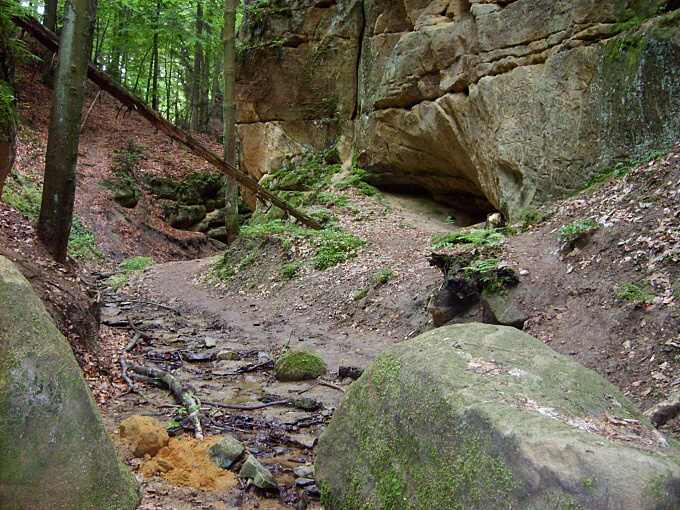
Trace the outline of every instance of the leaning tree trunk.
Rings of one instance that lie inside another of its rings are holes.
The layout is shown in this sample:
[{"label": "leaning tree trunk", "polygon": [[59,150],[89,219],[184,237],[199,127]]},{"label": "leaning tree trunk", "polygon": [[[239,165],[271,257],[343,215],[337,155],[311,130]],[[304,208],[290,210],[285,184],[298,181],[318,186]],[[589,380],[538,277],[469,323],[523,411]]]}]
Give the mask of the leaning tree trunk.
[{"label": "leaning tree trunk", "polygon": [[[226,0],[225,5],[224,50],[224,84],[223,107],[223,128],[224,160],[232,166],[236,166],[236,112],[235,89],[236,80],[235,65],[235,19],[238,0]],[[239,232],[238,211],[238,185],[233,177],[227,176],[225,215],[225,224],[228,244],[234,241]]]},{"label": "leaning tree trunk", "polygon": [[76,185],[76,171],[81,118],[84,96],[84,82],[92,46],[94,23],[96,12],[96,0],[66,0],[63,29],[52,103],[47,149],[45,159],[45,174],[41,207],[37,230],[38,236],[55,260],[62,263],[66,261],[68,242],[73,213]]}]

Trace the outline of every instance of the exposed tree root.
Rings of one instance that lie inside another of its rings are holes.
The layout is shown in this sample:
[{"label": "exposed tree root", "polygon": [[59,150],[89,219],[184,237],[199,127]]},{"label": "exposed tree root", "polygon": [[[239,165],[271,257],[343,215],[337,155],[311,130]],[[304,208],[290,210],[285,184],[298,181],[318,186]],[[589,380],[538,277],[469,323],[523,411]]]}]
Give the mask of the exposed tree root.
[{"label": "exposed tree root", "polygon": [[669,399],[656,405],[644,413],[650,420],[653,425],[657,428],[663,425],[680,414],[680,393],[676,393]]},{"label": "exposed tree root", "polygon": [[201,416],[200,412],[201,402],[193,393],[185,389],[171,373],[163,370],[137,365],[121,357],[119,361],[123,369],[123,377],[132,388],[132,383],[127,375],[127,371],[130,370],[138,374],[158,380],[163,382],[183,405],[187,410],[188,415],[186,419],[190,420],[194,427],[196,439],[203,440],[203,434],[200,420]]}]

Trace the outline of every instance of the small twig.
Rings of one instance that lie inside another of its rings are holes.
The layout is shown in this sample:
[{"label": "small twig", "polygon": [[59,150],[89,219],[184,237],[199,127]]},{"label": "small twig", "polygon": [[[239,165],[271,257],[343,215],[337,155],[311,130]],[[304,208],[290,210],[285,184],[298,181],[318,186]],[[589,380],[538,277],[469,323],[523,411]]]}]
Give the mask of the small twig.
[{"label": "small twig", "polygon": [[92,110],[100,96],[102,91],[103,90],[99,89],[88,110],[81,124],[80,131],[82,133],[89,117],[92,111]]},{"label": "small twig", "polygon": [[124,359],[121,357],[119,360],[122,369],[121,376],[127,384],[129,388],[127,392],[123,393],[126,395],[130,393],[136,392],[133,384],[127,373],[128,366]]},{"label": "small twig", "polygon": [[290,404],[288,400],[279,401],[271,402],[253,406],[245,406],[224,404],[212,402],[204,401],[202,403],[203,405],[235,410],[251,411],[273,406],[280,405],[285,405]]},{"label": "small twig", "polygon": [[266,361],[255,365],[243,367],[236,370],[237,373],[249,373],[259,369],[268,365],[273,364],[273,360],[268,360]]},{"label": "small twig", "polygon": [[319,381],[318,384],[331,388],[335,389],[344,393],[345,391],[345,389],[339,386],[332,383],[327,382],[323,381]]}]

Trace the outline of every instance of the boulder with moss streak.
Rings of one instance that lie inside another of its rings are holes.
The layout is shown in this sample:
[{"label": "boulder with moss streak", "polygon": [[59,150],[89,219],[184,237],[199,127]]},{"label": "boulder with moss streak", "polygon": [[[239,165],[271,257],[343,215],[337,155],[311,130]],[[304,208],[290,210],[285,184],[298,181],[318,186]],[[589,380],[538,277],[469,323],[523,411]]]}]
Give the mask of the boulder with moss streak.
[{"label": "boulder with moss streak", "polygon": [[28,282],[8,259],[0,256],[0,415],[2,419],[0,430],[0,507],[4,510],[39,509],[132,510],[141,502],[141,496],[135,478],[118,459],[98,409],[67,341],[58,330]]},{"label": "boulder with moss streak", "polygon": [[598,375],[556,352],[535,338],[510,327],[481,324],[466,324],[439,328],[390,349],[374,361],[347,393],[320,440],[315,470],[325,508],[331,510],[444,508],[449,509],[523,509],[588,508],[619,510],[680,508],[680,451],[673,445],[669,446],[623,394]]}]

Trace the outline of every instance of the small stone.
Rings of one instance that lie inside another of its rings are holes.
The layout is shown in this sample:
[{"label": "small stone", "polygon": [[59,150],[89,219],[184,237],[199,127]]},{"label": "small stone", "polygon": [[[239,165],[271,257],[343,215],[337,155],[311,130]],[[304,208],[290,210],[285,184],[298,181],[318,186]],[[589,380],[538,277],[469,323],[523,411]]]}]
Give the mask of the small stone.
[{"label": "small stone", "polygon": [[234,438],[230,436],[226,436],[210,447],[210,453],[214,458],[216,463],[221,467],[227,469],[231,467],[238,458],[242,455],[245,450],[244,445]]},{"label": "small stone", "polygon": [[314,465],[304,465],[296,468],[293,471],[296,476],[302,478],[314,478]]},{"label": "small stone", "polygon": [[311,435],[307,434],[290,434],[289,438],[290,437],[292,441],[307,448],[313,448],[317,441],[317,438]]},{"label": "small stone", "polygon": [[240,359],[240,355],[234,351],[228,350],[222,350],[218,352],[217,357],[218,360],[226,360],[235,361]]},{"label": "small stone", "polygon": [[217,339],[216,339],[212,337],[205,337],[204,339],[204,343],[206,348],[212,348],[216,346],[217,344]]},{"label": "small stone", "polygon": [[252,455],[248,455],[239,473],[239,477],[251,479],[254,485],[265,490],[277,490],[278,487],[272,474]]},{"label": "small stone", "polygon": [[295,485],[301,487],[305,487],[313,485],[316,482],[312,479],[306,478],[300,478],[295,481]]}]

